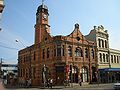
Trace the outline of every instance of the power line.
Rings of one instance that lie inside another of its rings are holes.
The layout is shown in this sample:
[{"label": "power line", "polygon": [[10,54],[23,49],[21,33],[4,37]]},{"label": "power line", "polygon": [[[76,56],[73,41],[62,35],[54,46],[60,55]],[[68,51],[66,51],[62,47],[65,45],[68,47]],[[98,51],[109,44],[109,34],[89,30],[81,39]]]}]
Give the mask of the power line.
[{"label": "power line", "polygon": [[6,46],[0,45],[0,47],[1,47],[14,50],[19,50],[19,49]]}]

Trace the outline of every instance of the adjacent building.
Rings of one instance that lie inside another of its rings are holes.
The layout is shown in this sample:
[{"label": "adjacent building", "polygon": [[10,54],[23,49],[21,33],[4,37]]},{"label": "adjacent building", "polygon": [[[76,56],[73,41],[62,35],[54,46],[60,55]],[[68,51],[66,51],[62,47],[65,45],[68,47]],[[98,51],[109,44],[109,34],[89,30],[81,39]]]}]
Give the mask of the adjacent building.
[{"label": "adjacent building", "polygon": [[91,32],[87,35],[85,36],[88,40],[96,42],[97,46],[97,51],[98,49],[97,56],[98,63],[99,77],[99,81],[103,83],[113,82],[120,81],[120,51],[118,50],[113,49],[109,48],[109,35],[107,31],[107,29],[106,31],[102,25],[99,26],[97,27],[98,26],[94,26],[93,30],[91,30]]},{"label": "adjacent building", "polygon": [[1,77],[5,83],[6,84],[15,84],[17,80],[18,72],[17,64],[7,64],[9,63],[3,64],[2,62],[1,67]]},{"label": "adjacent building", "polygon": [[55,85],[62,85],[65,80],[68,81],[70,81],[72,83],[78,83],[79,78],[81,79],[82,83],[88,83],[97,82],[97,66],[98,68],[97,61],[97,49],[96,44],[94,41],[90,41],[84,37],[84,35],[80,32],[80,28],[79,24],[75,24],[75,26],[73,30],[73,32],[68,35],[64,36],[63,35],[51,36],[50,31],[50,26],[48,22],[49,18],[48,19],[49,14],[48,11],[48,7],[45,5],[43,4],[39,6],[36,13],[36,23],[34,27],[35,27],[35,42],[33,45],[19,51],[18,56],[18,73],[19,83],[24,83],[28,80],[31,79],[32,84],[33,86],[38,85],[42,85],[47,82],[47,80],[52,78]]}]

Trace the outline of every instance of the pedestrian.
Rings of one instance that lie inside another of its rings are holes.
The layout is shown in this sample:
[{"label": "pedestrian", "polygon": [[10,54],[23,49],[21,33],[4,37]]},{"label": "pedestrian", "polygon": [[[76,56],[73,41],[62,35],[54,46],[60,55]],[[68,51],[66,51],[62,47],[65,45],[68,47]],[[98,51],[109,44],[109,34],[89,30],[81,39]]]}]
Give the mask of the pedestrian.
[{"label": "pedestrian", "polygon": [[50,79],[50,87],[52,88],[53,83],[53,79]]},{"label": "pedestrian", "polygon": [[81,82],[83,81],[81,79],[80,76],[78,82],[80,86],[82,86]]}]

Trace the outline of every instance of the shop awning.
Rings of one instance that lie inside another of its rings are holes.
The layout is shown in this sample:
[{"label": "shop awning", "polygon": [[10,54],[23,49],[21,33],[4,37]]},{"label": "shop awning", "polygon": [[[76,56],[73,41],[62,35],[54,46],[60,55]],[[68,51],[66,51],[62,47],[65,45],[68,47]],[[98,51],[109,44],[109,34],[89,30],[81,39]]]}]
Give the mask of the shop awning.
[{"label": "shop awning", "polygon": [[120,71],[120,68],[105,68],[103,69],[98,69],[101,71]]}]

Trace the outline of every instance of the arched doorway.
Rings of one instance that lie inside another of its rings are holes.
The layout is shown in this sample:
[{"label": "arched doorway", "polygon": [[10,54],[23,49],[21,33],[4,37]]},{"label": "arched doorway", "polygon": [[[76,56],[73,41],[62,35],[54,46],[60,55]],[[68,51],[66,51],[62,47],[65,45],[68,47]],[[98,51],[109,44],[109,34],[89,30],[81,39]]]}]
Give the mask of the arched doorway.
[{"label": "arched doorway", "polygon": [[82,80],[82,82],[88,82],[88,68],[87,67],[83,67],[82,70],[81,76]]},{"label": "arched doorway", "polygon": [[48,78],[52,77],[51,76],[48,66],[47,68],[45,64],[42,69],[42,83],[46,84],[45,83],[47,82]]},{"label": "arched doorway", "polygon": [[78,72],[79,74],[78,70],[79,71],[77,66],[74,66],[70,65],[70,77],[69,75],[71,83],[78,83]]}]

